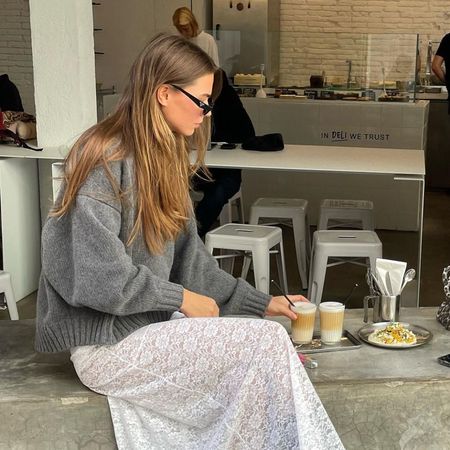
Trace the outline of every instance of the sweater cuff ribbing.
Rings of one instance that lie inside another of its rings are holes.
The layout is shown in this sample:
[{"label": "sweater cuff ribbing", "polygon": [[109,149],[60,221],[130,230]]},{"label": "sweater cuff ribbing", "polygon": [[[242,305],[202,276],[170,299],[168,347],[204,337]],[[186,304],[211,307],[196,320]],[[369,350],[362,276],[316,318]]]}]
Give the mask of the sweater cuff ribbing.
[{"label": "sweater cuff ribbing", "polygon": [[161,281],[160,284],[161,296],[160,305],[160,309],[170,311],[178,311],[181,307],[183,299],[183,286],[167,281]]},{"label": "sweater cuff ribbing", "polygon": [[230,311],[231,314],[255,315],[261,317],[263,317],[269,303],[272,298],[272,296],[259,291],[242,279],[238,278],[235,294],[236,296],[241,299],[238,305],[236,305],[238,309],[237,311]]}]

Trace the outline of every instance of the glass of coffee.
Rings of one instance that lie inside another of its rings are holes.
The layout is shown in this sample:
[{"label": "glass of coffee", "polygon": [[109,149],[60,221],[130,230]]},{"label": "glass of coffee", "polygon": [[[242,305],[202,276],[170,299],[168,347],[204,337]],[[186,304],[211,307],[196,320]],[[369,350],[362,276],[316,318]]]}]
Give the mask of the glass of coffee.
[{"label": "glass of coffee", "polygon": [[342,336],[345,305],[338,302],[322,302],[319,306],[320,324],[321,342],[325,344],[334,344],[340,341]]},{"label": "glass of coffee", "polygon": [[291,334],[293,342],[299,344],[303,344],[310,343],[312,340],[314,328],[316,308],[315,304],[307,302],[294,302],[295,307],[291,306],[291,310],[297,314],[297,319],[291,321]]}]

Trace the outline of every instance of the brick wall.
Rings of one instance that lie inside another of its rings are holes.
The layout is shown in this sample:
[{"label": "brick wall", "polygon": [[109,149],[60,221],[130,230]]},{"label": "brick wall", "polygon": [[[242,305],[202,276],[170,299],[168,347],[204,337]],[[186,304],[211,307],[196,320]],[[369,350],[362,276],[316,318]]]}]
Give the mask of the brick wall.
[{"label": "brick wall", "polygon": [[7,73],[10,79],[15,83],[19,90],[25,111],[34,114],[35,108],[34,100],[33,71],[31,45],[29,0],[0,0],[0,74]]},{"label": "brick wall", "polygon": [[[443,35],[450,31],[450,4],[447,0],[281,0],[280,85],[308,85],[310,75],[325,72],[328,80],[341,84],[346,83],[348,65],[345,60],[352,60],[352,81],[356,81],[364,85],[377,85],[382,78],[382,67],[385,67],[386,81],[413,80],[415,71],[415,34],[420,33],[421,75],[425,75],[426,49],[428,40],[439,41]],[[432,47],[436,50],[438,43]]]}]

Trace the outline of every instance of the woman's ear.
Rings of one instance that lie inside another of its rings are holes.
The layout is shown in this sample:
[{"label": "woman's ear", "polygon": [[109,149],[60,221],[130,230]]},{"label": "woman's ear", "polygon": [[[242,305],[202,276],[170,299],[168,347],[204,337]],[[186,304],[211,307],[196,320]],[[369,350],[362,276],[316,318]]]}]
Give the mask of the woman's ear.
[{"label": "woman's ear", "polygon": [[157,90],[156,97],[161,106],[167,106],[167,105],[169,101],[170,89],[168,85],[161,85]]}]

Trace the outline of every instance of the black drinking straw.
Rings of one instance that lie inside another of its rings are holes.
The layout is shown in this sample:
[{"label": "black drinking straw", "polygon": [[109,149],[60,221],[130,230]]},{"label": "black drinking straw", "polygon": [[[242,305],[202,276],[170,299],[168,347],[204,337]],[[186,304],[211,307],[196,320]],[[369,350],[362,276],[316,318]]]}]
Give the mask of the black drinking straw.
[{"label": "black drinking straw", "polygon": [[271,281],[278,289],[288,301],[292,307],[293,306],[295,309],[295,304],[290,300],[284,291],[276,281],[272,279]]},{"label": "black drinking straw", "polygon": [[348,295],[342,300],[341,301],[343,304],[345,306],[347,302],[350,298],[354,292],[357,287],[359,286],[358,283],[355,283],[355,284]]}]

